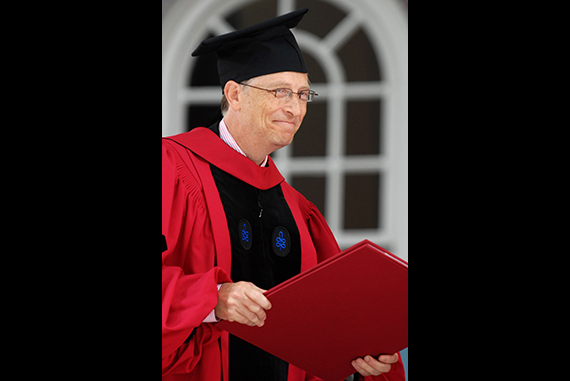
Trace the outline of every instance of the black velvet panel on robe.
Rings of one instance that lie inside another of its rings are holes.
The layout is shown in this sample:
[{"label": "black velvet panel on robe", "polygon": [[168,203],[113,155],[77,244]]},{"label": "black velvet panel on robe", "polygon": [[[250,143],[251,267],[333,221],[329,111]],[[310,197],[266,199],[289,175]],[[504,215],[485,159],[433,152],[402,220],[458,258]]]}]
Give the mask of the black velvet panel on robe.
[{"label": "black velvet panel on robe", "polygon": [[[263,289],[267,290],[300,273],[301,265],[301,254],[300,235],[291,211],[285,199],[280,185],[267,190],[260,190],[211,165],[212,174],[216,183],[227,218],[232,247],[232,278],[233,282],[248,281]],[[288,373],[288,363],[230,334],[229,349],[229,373],[231,381],[271,380],[280,381],[287,381]]]}]

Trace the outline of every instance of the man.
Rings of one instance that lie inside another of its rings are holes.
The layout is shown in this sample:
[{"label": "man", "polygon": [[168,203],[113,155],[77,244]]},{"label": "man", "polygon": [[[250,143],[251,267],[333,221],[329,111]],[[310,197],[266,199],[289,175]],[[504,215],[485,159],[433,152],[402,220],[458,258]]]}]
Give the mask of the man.
[{"label": "man", "polygon": [[[198,128],[188,133],[162,140],[162,346],[163,380],[254,380],[297,381],[318,379],[256,347],[216,328],[215,323],[223,319],[261,328],[270,316],[271,303],[262,293],[339,252],[339,247],[325,220],[316,207],[286,183],[268,154],[291,143],[307,111],[307,104],[316,95],[310,90],[306,67],[298,45],[289,29],[295,27],[308,10],[304,9],[231,33],[204,41],[193,55],[217,52],[218,69],[224,96],[222,103],[224,119],[209,128]],[[403,367],[398,354],[376,358],[370,356],[354,361],[353,366],[367,380],[404,381]]]}]

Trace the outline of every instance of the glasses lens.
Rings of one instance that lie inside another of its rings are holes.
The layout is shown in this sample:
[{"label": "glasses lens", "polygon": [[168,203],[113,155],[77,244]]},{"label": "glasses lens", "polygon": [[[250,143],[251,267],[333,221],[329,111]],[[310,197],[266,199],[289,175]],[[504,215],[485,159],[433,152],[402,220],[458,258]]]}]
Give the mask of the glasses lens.
[{"label": "glasses lens", "polygon": [[307,97],[307,102],[311,102],[315,99],[314,98],[317,94],[313,91],[309,91]]},{"label": "glasses lens", "polygon": [[278,89],[275,91],[276,97],[276,98],[281,99],[288,99],[290,98],[292,94],[292,90],[288,89]]}]

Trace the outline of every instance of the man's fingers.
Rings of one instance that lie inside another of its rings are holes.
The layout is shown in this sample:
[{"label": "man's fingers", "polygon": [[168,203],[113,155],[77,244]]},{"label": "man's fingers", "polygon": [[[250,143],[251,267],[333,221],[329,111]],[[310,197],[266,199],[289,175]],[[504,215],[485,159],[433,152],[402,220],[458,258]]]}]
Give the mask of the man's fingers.
[{"label": "man's fingers", "polygon": [[[251,314],[250,320],[258,325],[262,326],[267,316],[264,309],[258,304],[254,302],[253,302],[246,304],[246,306]],[[261,325],[259,324],[262,323]]]},{"label": "man's fingers", "polygon": [[260,327],[265,324],[266,314],[264,309],[256,303],[250,300],[244,304],[244,308],[239,312],[248,318],[250,322]]},{"label": "man's fingers", "polygon": [[250,311],[244,306],[240,307],[236,307],[232,308],[228,311],[228,316],[226,320],[250,326],[255,326],[260,324],[261,322],[256,314]]},{"label": "man's fingers", "polygon": [[270,301],[262,294],[267,291],[257,287],[254,285],[252,285],[253,287],[245,290],[245,294],[253,301],[260,306],[265,310],[268,310],[272,307]]},{"label": "man's fingers", "polygon": [[239,316],[239,320],[235,320],[241,324],[247,325],[252,327],[260,324],[260,322],[255,314],[245,312],[245,314],[244,314],[240,311],[236,312]]},{"label": "man's fingers", "polygon": [[390,364],[392,364],[398,362],[399,358],[399,356],[397,353],[393,355],[383,355],[379,357],[379,361],[383,363]]},{"label": "man's fingers", "polygon": [[[391,363],[393,362],[387,363],[381,362],[377,360],[370,356],[366,356],[362,359],[358,359],[352,362],[353,367],[363,376],[377,376],[383,373],[388,373],[391,369]],[[393,361],[394,356],[387,356],[389,361]],[[399,358],[395,355],[396,361]],[[379,357],[382,358],[383,356]]]},{"label": "man's fingers", "polygon": [[371,372],[373,371],[371,367],[366,364],[362,359],[359,359],[354,361],[353,360],[352,364],[354,368],[357,372],[363,376],[371,376],[372,374]]},{"label": "man's fingers", "polygon": [[252,316],[250,320],[258,326],[261,327],[265,324],[265,320],[267,316],[265,310],[271,308],[271,304],[267,298],[262,294],[266,291],[250,283],[248,287],[243,291],[249,300],[245,302],[245,305],[251,313],[255,314],[255,317]]}]

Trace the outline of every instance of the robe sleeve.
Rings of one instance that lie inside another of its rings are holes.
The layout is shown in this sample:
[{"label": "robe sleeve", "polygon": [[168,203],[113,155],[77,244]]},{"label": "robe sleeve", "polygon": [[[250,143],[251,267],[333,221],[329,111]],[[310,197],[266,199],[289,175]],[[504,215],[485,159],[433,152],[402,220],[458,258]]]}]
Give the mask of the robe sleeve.
[{"label": "robe sleeve", "polygon": [[319,263],[337,254],[341,251],[335,237],[323,216],[315,205],[305,199],[305,204],[303,209],[305,213],[305,216],[311,237],[317,253],[317,259]]},{"label": "robe sleeve", "polygon": [[183,166],[174,149],[163,143],[162,152],[162,233],[166,238],[168,249],[162,253],[162,351],[163,375],[170,372],[177,373],[190,372],[200,360],[203,347],[216,341],[222,333],[211,324],[201,324],[204,319],[216,306],[218,299],[218,283],[232,282],[223,270],[214,266],[214,259],[211,231],[206,206],[199,190],[199,183],[192,179],[192,173],[180,173]]},{"label": "robe sleeve", "polygon": [[[304,206],[305,215],[311,236],[318,254],[318,261],[319,263],[337,254],[341,251],[336,240],[325,219],[316,206],[308,201]],[[390,372],[377,376],[360,377],[366,381],[405,381],[405,373],[403,364],[400,356],[399,361],[392,365]],[[316,381],[321,379],[314,376],[307,375],[306,381]]]}]

